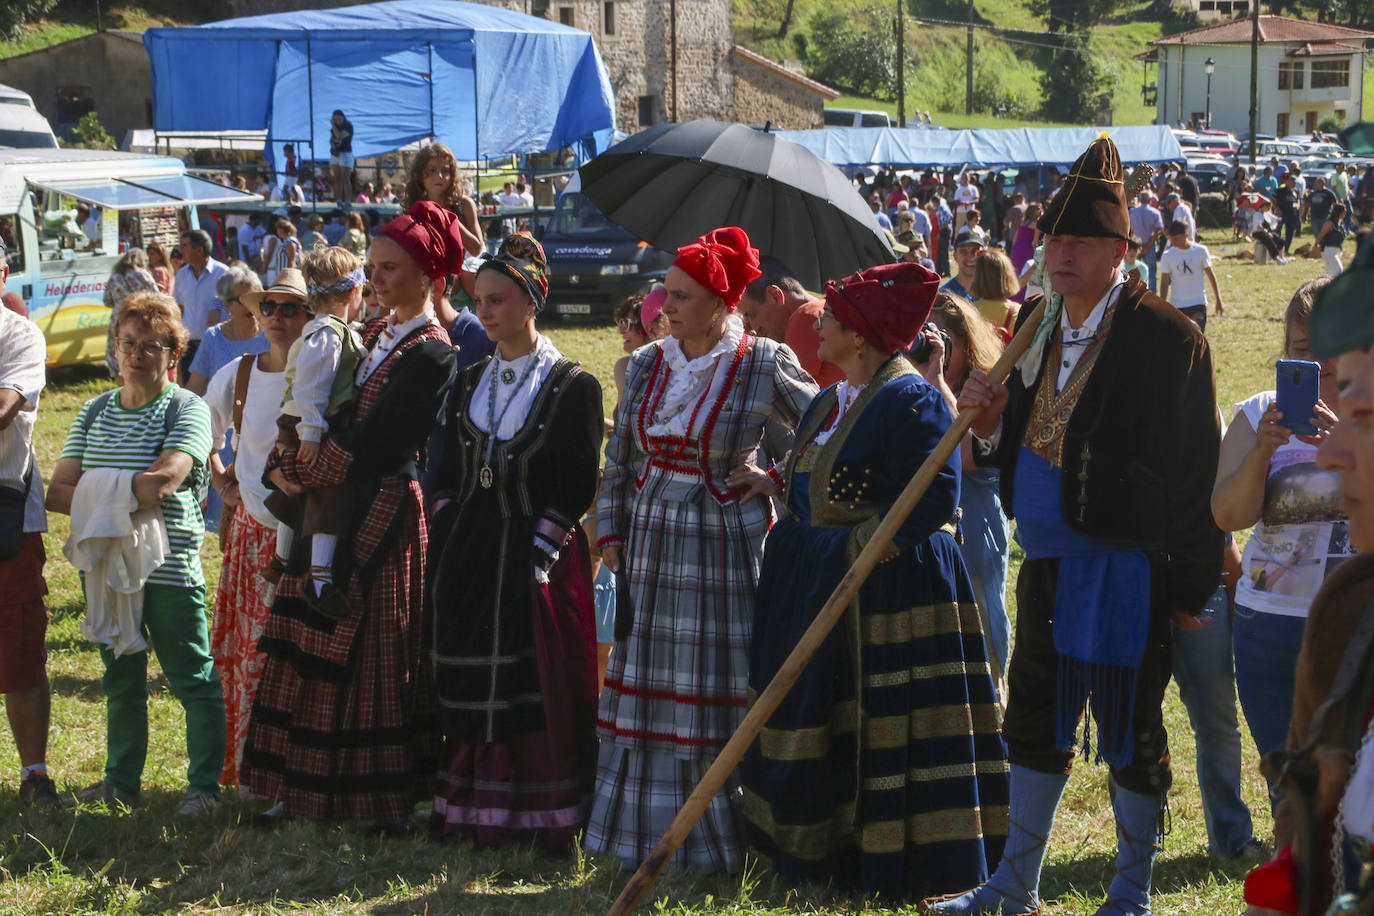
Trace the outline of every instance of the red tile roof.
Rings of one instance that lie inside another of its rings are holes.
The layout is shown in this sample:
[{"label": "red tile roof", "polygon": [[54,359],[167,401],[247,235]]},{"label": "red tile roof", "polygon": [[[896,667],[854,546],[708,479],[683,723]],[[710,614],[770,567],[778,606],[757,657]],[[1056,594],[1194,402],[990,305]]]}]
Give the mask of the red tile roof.
[{"label": "red tile roof", "polygon": [[1348,55],[1354,53],[1361,53],[1365,50],[1362,46],[1347,42],[1327,41],[1325,42],[1307,42],[1287,52],[1286,56],[1295,57],[1304,57],[1338,55]]},{"label": "red tile roof", "polygon": [[[1260,42],[1328,42],[1332,41],[1374,39],[1374,33],[1320,22],[1280,16],[1260,15],[1259,20]],[[1153,46],[1164,45],[1202,45],[1248,43],[1252,40],[1252,20],[1247,17],[1167,36],[1148,43]]]},{"label": "red tile roof", "polygon": [[830,100],[839,98],[842,93],[832,88],[786,68],[770,59],[739,45],[734,45],[733,52],[736,57],[795,83],[812,92]]}]

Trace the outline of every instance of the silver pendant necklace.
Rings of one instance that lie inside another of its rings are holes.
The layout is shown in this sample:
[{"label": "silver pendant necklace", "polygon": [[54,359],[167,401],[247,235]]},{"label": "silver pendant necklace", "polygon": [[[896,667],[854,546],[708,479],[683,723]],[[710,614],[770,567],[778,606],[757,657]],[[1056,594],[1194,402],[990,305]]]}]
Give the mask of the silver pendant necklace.
[{"label": "silver pendant necklace", "polygon": [[520,389],[532,374],[539,361],[539,356],[544,344],[541,337],[521,373],[515,388],[498,416],[496,408],[498,374],[503,383],[510,384],[515,381],[514,369],[506,368],[499,373],[493,372],[489,389],[487,442],[483,462],[478,475],[478,482],[485,489],[490,489],[495,481],[491,466],[491,461],[499,428],[516,397]]}]

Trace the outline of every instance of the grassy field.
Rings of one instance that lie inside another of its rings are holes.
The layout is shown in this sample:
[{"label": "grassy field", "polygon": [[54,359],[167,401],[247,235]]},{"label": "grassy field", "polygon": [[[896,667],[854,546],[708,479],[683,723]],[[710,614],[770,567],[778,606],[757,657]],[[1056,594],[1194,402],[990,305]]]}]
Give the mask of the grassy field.
[{"label": "grassy field", "polygon": [[[249,809],[231,797],[222,813],[198,822],[175,822],[171,815],[185,788],[184,718],[154,663],[149,681],[152,740],[141,807],[116,813],[97,806],[58,813],[22,809],[16,799],[18,762],[6,729],[0,732],[0,912],[8,914],[219,913],[414,914],[603,913],[629,875],[614,862],[584,857],[552,858],[525,850],[477,851],[466,845],[435,846],[423,839],[384,839],[340,825],[294,825],[274,833],[254,830],[239,821]],[[78,632],[82,604],[76,576],[61,554],[67,519],[54,515],[48,539],[51,623],[47,642],[54,703],[49,764],[63,790],[80,788],[101,776],[105,730],[98,655]],[[1260,267],[1223,257],[1232,251],[1214,230],[1211,245],[1228,308],[1225,317],[1212,317],[1209,334],[1217,355],[1219,401],[1224,407],[1272,384],[1272,362],[1280,354],[1282,311],[1293,288],[1322,269],[1316,260]],[[1242,869],[1208,858],[1189,726],[1172,687],[1166,707],[1177,777],[1171,798],[1172,824],[1156,874],[1156,913],[1165,916],[1238,912]],[[1113,873],[1114,836],[1103,768],[1080,763],[1060,812],[1043,884],[1050,914],[1091,915]],[[825,887],[789,887],[756,868],[744,876],[667,875],[653,891],[654,912],[679,914],[916,912],[902,902],[840,896]],[[43,399],[39,430],[41,467],[51,469],[78,406],[104,387],[91,372],[56,372]],[[560,348],[608,383],[620,342],[611,328],[566,324],[549,332]],[[1254,753],[1246,732],[1245,791],[1261,838],[1272,827]],[[203,554],[212,591],[218,576],[218,552],[212,537]]]}]

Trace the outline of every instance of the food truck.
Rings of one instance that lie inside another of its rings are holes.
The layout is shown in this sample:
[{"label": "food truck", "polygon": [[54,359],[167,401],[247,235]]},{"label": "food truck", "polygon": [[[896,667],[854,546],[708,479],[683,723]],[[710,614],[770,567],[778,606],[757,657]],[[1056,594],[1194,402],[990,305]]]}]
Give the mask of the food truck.
[{"label": "food truck", "polygon": [[[9,271],[7,288],[18,292],[28,305],[30,317],[45,334],[49,367],[103,362],[110,311],[102,300],[106,281],[124,249],[158,240],[169,250],[177,246],[182,229],[199,227],[196,205],[256,200],[256,196],[189,174],[181,160],[169,157],[80,149],[0,149],[0,239],[4,240]],[[85,226],[77,224],[74,207],[79,200],[91,206],[92,216]]]}]

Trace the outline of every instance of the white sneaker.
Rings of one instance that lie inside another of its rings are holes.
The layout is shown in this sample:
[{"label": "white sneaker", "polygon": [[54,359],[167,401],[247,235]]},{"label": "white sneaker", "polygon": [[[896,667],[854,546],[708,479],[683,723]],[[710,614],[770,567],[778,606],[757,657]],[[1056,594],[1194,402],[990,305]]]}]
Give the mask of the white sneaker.
[{"label": "white sneaker", "polygon": [[179,817],[197,817],[218,812],[222,807],[221,799],[207,794],[193,792],[188,794],[175,813]]}]

